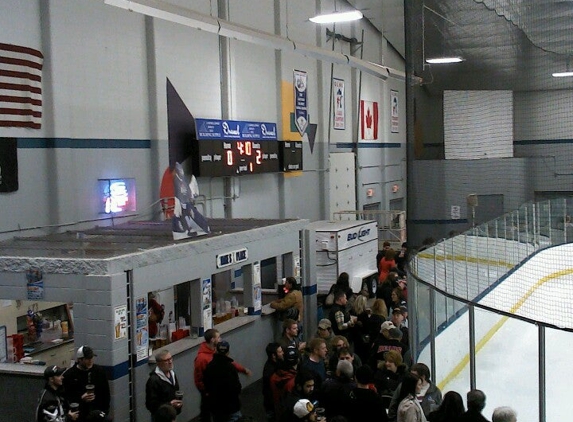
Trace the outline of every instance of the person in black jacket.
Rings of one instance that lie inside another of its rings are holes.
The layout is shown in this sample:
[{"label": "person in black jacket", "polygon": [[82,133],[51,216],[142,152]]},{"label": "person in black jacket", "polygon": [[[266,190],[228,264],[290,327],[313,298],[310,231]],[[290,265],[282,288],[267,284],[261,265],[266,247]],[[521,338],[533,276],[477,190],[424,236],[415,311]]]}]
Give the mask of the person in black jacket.
[{"label": "person in black jacket", "polygon": [[299,419],[293,414],[294,407],[299,400],[306,399],[310,401],[314,401],[315,396],[314,394],[316,373],[307,369],[299,369],[295,377],[295,384],[294,389],[286,394],[282,401],[284,410],[285,410],[279,422],[290,422]]},{"label": "person in black jacket", "polygon": [[[104,368],[94,363],[95,354],[92,348],[84,345],[77,350],[76,357],[76,364],[64,372],[64,379],[63,384],[66,398],[69,403],[79,403],[79,415],[78,422],[84,422],[90,412],[95,410],[109,414],[110,408],[110,390],[107,377]],[[90,391],[85,387],[91,384],[94,388]]]},{"label": "person in black jacket", "polygon": [[276,342],[271,342],[266,347],[267,360],[265,363],[263,370],[262,382],[263,404],[268,421],[273,422],[276,420],[275,415],[275,409],[270,380],[271,376],[275,373],[281,363],[284,359],[284,352],[281,345]]},{"label": "person in black jacket", "polygon": [[57,366],[48,366],[44,372],[44,376],[46,383],[40,395],[36,412],[36,422],[64,422],[67,420],[76,421],[79,415],[78,411],[71,412],[67,401],[63,395],[63,374],[66,368],[61,368]]},{"label": "person in black jacket", "polygon": [[351,316],[349,312],[346,310],[347,298],[346,293],[342,290],[335,290],[334,295],[334,304],[331,309],[328,318],[331,322],[333,331],[335,335],[343,335],[349,339],[351,338],[351,331],[354,326],[357,319],[355,316]]},{"label": "person in black jacket", "polygon": [[486,403],[486,396],[484,392],[480,390],[475,389],[468,392],[467,395],[467,411],[459,417],[458,422],[488,422],[488,420],[482,415],[482,411],[485,407]]},{"label": "person in black jacket", "polygon": [[402,380],[406,372],[406,367],[403,362],[400,352],[394,350],[390,350],[385,353],[384,358],[385,360],[383,366],[379,367],[374,373],[374,383],[379,394],[383,401],[384,408],[387,409],[395,392]]},{"label": "person in black jacket", "polygon": [[174,407],[178,414],[181,413],[183,402],[176,394],[179,390],[179,384],[177,379],[173,370],[173,358],[168,350],[162,350],[155,355],[157,365],[154,371],[151,372],[146,384],[146,407],[150,412],[152,417],[161,405],[165,404],[169,404]]},{"label": "person in black jacket", "polygon": [[431,422],[445,422],[456,421],[465,411],[463,399],[460,394],[454,391],[449,391],[443,396],[443,400],[439,408],[433,411],[428,415],[427,420]]},{"label": "person in black jacket", "polygon": [[241,409],[240,394],[242,389],[237,370],[232,363],[234,361],[228,356],[231,345],[226,341],[220,341],[216,347],[217,351],[212,360],[207,366],[204,373],[204,381],[207,398],[214,422],[234,422],[242,418]]},{"label": "person in black jacket", "polygon": [[340,360],[337,366],[335,376],[326,380],[322,385],[317,395],[319,403],[326,409],[327,422],[333,417],[339,415],[349,417],[352,410],[352,406],[350,393],[356,386],[354,379],[354,370],[352,364],[346,360]]},{"label": "person in black jacket", "polygon": [[357,386],[350,394],[352,406],[352,410],[349,415],[350,422],[359,422],[371,420],[374,416],[377,422],[387,422],[388,420],[385,406],[381,397],[373,390],[368,387],[373,381],[373,371],[368,365],[364,365],[356,370],[355,377]]}]

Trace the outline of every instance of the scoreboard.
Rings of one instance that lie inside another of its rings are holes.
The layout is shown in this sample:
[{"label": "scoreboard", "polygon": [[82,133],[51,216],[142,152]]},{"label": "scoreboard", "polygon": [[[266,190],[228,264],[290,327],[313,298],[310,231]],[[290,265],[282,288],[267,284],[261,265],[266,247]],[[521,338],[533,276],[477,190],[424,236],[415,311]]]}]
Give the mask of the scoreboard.
[{"label": "scoreboard", "polygon": [[[287,171],[283,161],[285,156],[292,161],[292,153],[285,154],[284,142],[277,140],[277,129],[275,123],[208,119],[196,119],[196,138],[192,142],[191,150],[193,174],[200,177],[237,176],[243,175]],[[300,155],[300,163],[297,169],[302,170],[302,142],[299,147]],[[288,163],[286,167],[292,169],[297,167],[297,163]]]}]

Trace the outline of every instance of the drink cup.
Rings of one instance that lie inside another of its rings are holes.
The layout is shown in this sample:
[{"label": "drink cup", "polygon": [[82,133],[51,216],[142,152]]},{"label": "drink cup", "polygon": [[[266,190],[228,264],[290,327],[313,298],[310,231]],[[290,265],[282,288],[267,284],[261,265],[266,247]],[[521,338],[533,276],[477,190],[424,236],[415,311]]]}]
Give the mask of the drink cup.
[{"label": "drink cup", "polygon": [[75,412],[79,411],[79,404],[77,403],[70,403],[70,410],[71,412]]},{"label": "drink cup", "polygon": [[175,392],[175,396],[176,400],[182,400],[183,398],[183,391],[178,390],[178,391]]},{"label": "drink cup", "polygon": [[86,393],[90,394],[88,395],[93,395],[95,390],[95,385],[91,384],[87,384],[85,388],[86,389]]}]

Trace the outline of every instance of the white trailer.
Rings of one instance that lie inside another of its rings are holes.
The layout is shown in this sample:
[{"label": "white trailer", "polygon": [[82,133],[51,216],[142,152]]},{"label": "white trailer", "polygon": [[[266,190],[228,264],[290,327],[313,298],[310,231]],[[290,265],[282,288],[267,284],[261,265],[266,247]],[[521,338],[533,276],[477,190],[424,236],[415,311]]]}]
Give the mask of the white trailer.
[{"label": "white trailer", "polygon": [[309,228],[315,231],[316,245],[316,271],[318,294],[327,294],[341,272],[347,272],[350,277],[350,285],[355,294],[360,291],[364,282],[368,280],[372,275],[377,274],[376,257],[378,250],[378,233],[376,221],[364,220],[356,220],[352,221],[319,221],[310,223]]}]

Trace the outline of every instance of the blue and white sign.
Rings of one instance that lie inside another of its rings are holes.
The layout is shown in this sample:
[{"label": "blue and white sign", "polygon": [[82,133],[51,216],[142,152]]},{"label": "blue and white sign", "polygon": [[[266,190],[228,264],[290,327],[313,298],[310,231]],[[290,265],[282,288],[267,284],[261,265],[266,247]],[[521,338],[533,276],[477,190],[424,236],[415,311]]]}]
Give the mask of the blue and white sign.
[{"label": "blue and white sign", "polygon": [[359,226],[350,228],[339,232],[338,235],[338,249],[341,251],[357,245],[372,241],[377,241],[378,237],[377,224],[376,222],[370,222]]},{"label": "blue and white sign", "polygon": [[307,73],[303,71],[294,70],[294,88],[295,124],[300,134],[304,134],[308,125],[308,111],[307,88]]},{"label": "blue and white sign", "polygon": [[26,272],[27,288],[27,300],[44,300],[44,286],[43,275],[41,270],[36,268],[31,268]]},{"label": "blue and white sign", "polygon": [[276,123],[227,120],[205,119],[195,119],[197,140],[203,140],[213,139],[220,140],[277,140],[277,132]]}]

